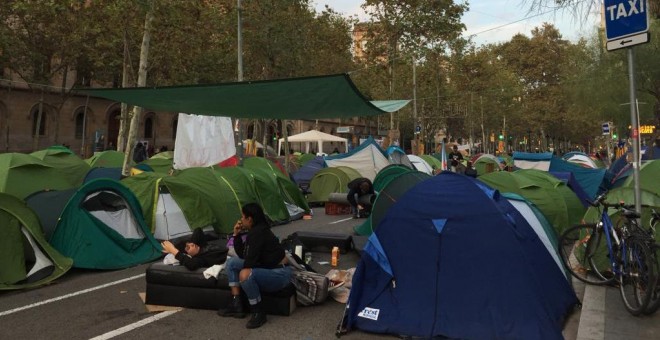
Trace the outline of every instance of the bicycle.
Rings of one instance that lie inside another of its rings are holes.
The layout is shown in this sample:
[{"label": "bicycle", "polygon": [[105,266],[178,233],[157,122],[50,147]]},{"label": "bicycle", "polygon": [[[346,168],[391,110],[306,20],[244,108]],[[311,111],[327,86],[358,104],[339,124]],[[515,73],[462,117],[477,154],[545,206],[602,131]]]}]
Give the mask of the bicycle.
[{"label": "bicycle", "polygon": [[[610,284],[617,280],[625,307],[632,315],[638,315],[645,311],[654,294],[657,278],[657,267],[656,260],[649,247],[649,239],[641,232],[636,220],[641,216],[629,206],[622,203],[610,204],[605,202],[606,194],[602,194],[594,201],[589,204],[599,209],[600,221],[596,223],[578,225],[571,227],[563,232],[559,239],[559,250],[563,263],[573,276],[586,283],[599,285]],[[611,208],[617,208],[625,219],[618,227],[614,226],[607,212]]]},{"label": "bicycle", "polygon": [[648,230],[643,230],[651,239],[649,246],[652,254],[655,255],[657,280],[655,285],[655,289],[650,300],[648,305],[644,311],[644,314],[652,314],[657,311],[660,307],[660,243],[655,241],[656,226],[660,225],[660,212],[656,211],[655,209],[651,209],[651,216],[649,222],[649,226]]}]

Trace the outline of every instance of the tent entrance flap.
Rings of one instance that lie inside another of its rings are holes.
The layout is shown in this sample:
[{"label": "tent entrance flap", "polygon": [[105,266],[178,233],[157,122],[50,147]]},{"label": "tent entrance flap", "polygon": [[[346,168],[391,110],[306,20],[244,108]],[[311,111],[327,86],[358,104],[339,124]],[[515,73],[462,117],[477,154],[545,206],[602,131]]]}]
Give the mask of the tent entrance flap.
[{"label": "tent entrance flap", "polygon": [[145,236],[134,217],[128,206],[128,203],[119,195],[111,191],[101,191],[90,194],[85,200],[83,205],[90,214],[121,235],[125,238],[130,239],[144,239]]},{"label": "tent entrance flap", "polygon": [[[21,230],[23,234],[29,243],[31,247],[32,253],[28,250],[27,252],[34,255],[34,263],[29,271],[26,276],[26,282],[29,283],[36,282],[45,278],[51,275],[55,269],[53,263],[43,252],[27,230],[22,226]],[[28,257],[26,255],[26,262],[28,261]]]}]

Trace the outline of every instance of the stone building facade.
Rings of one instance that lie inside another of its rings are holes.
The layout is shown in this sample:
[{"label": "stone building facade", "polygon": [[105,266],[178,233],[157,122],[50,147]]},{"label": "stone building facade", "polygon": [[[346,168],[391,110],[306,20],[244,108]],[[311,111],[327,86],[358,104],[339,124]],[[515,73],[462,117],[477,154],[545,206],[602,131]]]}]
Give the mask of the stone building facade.
[{"label": "stone building facade", "polygon": [[[40,88],[32,89],[18,83],[0,84],[0,152],[31,152],[59,144],[68,146],[83,158],[90,157],[96,151],[115,148],[119,131],[121,106],[118,102],[81,95],[64,95],[55,89]],[[287,133],[291,135],[314,129],[348,138],[357,146],[360,137],[375,136],[378,132],[376,124],[356,118],[345,120],[333,119],[323,120],[306,120],[286,121]],[[146,109],[142,113],[139,125],[138,140],[145,142],[155,149],[165,146],[170,150],[174,149],[178,116],[177,112],[158,112]],[[276,147],[276,138],[283,136],[281,120],[266,120],[266,140],[271,146]],[[252,138],[255,133],[261,137],[261,123],[254,120],[243,121],[245,132],[244,138]],[[350,128],[348,133],[338,133],[337,128],[341,126]],[[41,123],[37,124],[40,105],[42,109]],[[35,135],[38,126],[40,135]],[[294,151],[299,151],[293,146]]]}]

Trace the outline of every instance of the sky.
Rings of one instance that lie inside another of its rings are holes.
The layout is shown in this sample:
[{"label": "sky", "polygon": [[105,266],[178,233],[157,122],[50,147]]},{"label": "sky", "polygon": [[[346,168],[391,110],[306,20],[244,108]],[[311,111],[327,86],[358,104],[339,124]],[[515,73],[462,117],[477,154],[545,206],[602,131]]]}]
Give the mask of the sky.
[{"label": "sky", "polygon": [[[464,14],[462,21],[468,29],[462,35],[466,37],[474,34],[473,41],[478,45],[490,43],[499,43],[508,41],[518,32],[530,37],[532,29],[541,26],[543,22],[552,23],[557,27],[564,38],[575,42],[581,37],[591,35],[600,20],[600,13],[591,13],[586,20],[583,14],[576,19],[570,11],[558,12],[547,9],[541,12],[550,12],[542,15],[536,15],[540,12],[527,13],[530,7],[523,5],[523,0],[470,0],[470,10]],[[317,12],[323,10],[326,4],[344,16],[357,15],[362,20],[368,20],[367,16],[361,8],[362,0],[314,0]]]}]

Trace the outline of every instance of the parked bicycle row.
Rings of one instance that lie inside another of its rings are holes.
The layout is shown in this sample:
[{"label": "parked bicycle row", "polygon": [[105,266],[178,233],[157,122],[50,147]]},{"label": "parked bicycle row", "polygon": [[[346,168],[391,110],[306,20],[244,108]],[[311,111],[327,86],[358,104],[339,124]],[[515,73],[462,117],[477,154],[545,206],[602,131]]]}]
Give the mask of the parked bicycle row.
[{"label": "parked bicycle row", "polygon": [[[565,230],[559,237],[559,250],[566,269],[576,278],[586,283],[598,285],[615,285],[619,287],[625,307],[632,315],[651,314],[660,309],[660,246],[655,239],[655,229],[660,221],[660,212],[651,209],[651,217],[644,222],[640,213],[635,210],[634,205],[628,205],[622,202],[614,203],[607,203],[607,192],[599,196],[590,204],[598,209],[600,218],[597,223],[588,223],[574,226]],[[615,223],[610,215],[612,209],[616,210]]]}]

